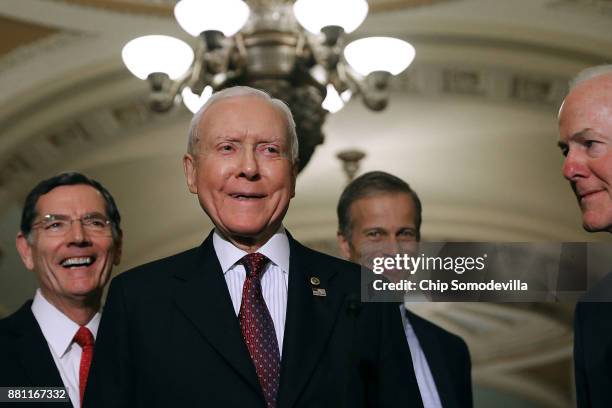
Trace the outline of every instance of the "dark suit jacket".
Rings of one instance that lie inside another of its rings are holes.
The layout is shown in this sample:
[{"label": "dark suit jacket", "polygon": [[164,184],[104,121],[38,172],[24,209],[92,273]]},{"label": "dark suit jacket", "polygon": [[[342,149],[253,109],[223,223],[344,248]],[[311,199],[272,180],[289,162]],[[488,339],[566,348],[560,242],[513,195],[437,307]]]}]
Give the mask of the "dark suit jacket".
[{"label": "dark suit jacket", "polygon": [[577,404],[578,408],[612,407],[612,302],[612,274],[609,274],[596,286],[587,292],[576,306],[574,325],[575,329],[574,344],[574,358]]},{"label": "dark suit jacket", "polygon": [[[39,387],[64,387],[63,383],[46,341],[38,324],[31,310],[32,301],[27,301],[18,311],[6,318],[0,320],[0,386]],[[59,403],[25,403],[4,404],[0,403],[0,406],[31,407],[39,407],[43,405],[47,407],[72,407],[71,402]]]},{"label": "dark suit jacket", "polygon": [[[142,266],[118,276],[112,281],[101,324],[85,400],[86,408],[186,407],[237,408],[264,407],[265,403],[255,370],[242,337],[238,320],[212,242],[212,233],[200,247]],[[360,303],[360,266],[307,249],[290,237],[290,264],[286,324],[283,345],[278,407],[334,407],[422,407],[413,369],[399,363],[409,357],[396,305]],[[326,289],[326,296],[314,296],[310,280],[314,275],[320,279],[319,288]]]},{"label": "dark suit jacket", "polygon": [[443,408],[469,408],[473,406],[472,395],[471,368],[471,362],[468,348],[463,339],[422,318],[407,310],[407,316],[414,330],[429,365]]}]

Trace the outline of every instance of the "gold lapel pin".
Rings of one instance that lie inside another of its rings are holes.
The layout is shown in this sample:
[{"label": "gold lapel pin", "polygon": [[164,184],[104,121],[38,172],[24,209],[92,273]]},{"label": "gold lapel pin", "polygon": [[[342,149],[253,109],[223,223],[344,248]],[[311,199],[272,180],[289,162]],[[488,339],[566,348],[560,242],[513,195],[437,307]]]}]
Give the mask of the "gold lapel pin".
[{"label": "gold lapel pin", "polygon": [[[322,288],[314,287],[313,286],[312,291],[314,296],[319,296],[323,297],[326,296],[326,290]],[[310,281],[311,285],[316,286],[320,285],[320,278],[314,276],[310,278]]]}]

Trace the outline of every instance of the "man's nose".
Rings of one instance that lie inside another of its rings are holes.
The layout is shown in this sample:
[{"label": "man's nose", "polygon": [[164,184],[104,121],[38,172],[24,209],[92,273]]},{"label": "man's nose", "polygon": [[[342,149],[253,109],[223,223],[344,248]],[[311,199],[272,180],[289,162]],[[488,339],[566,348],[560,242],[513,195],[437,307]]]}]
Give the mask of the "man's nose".
[{"label": "man's nose", "polygon": [[71,223],[69,234],[70,238],[70,242],[77,245],[81,245],[85,244],[89,242],[89,237],[85,229],[82,224],[81,220],[73,220],[72,225]]},{"label": "man's nose", "polygon": [[575,150],[569,150],[565,158],[562,169],[563,175],[566,179],[570,181],[574,181],[578,178],[588,176],[589,171],[586,165],[586,160],[581,153]]},{"label": "man's nose", "polygon": [[244,148],[241,155],[240,170],[240,176],[246,178],[250,180],[256,180],[259,176],[259,168],[256,153],[253,149]]}]

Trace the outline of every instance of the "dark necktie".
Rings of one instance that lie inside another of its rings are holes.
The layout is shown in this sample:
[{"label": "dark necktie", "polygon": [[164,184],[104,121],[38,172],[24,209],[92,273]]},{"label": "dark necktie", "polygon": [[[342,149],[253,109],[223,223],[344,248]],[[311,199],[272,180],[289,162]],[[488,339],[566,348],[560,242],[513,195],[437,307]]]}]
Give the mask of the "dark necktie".
[{"label": "dark necktie", "polygon": [[242,334],[252,360],[266,401],[267,408],[275,408],[279,385],[280,369],[280,356],[278,343],[272,319],[263,297],[261,285],[261,278],[269,259],[260,253],[252,253],[245,256],[239,261],[246,268],[246,278],[243,288],[239,319]]},{"label": "dark necktie", "polygon": [[78,330],[74,337],[74,341],[82,348],[82,352],[79,371],[79,386],[81,406],[82,406],[84,393],[87,382],[88,375],[93,355],[94,339],[92,333],[87,327],[81,326]]}]

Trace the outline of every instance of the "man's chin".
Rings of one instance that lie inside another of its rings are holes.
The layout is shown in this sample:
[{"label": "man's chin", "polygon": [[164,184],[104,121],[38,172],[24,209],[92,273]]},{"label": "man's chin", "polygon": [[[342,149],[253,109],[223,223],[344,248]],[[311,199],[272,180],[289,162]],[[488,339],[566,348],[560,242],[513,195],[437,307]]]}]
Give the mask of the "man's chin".
[{"label": "man's chin", "polygon": [[612,222],[603,220],[591,219],[586,216],[583,220],[583,228],[588,232],[612,232]]},{"label": "man's chin", "polygon": [[276,231],[269,227],[253,228],[252,224],[247,226],[230,226],[224,230],[225,232],[231,240],[240,241],[238,242],[260,243],[261,240],[265,241],[271,237]]}]

